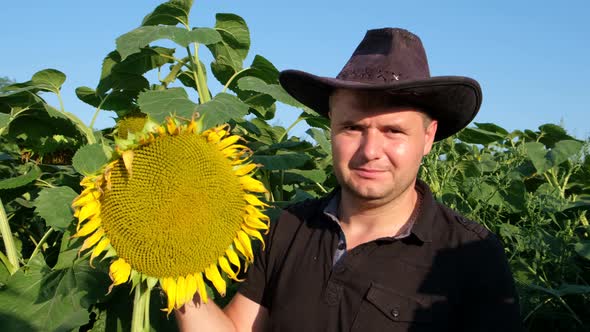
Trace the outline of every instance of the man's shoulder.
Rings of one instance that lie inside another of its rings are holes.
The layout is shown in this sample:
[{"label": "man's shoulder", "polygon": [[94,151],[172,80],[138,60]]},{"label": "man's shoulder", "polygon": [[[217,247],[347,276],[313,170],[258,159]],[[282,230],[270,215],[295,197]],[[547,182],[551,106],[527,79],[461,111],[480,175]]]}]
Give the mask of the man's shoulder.
[{"label": "man's shoulder", "polygon": [[486,226],[469,218],[440,202],[436,202],[438,213],[438,218],[444,220],[445,223],[449,231],[456,233],[467,241],[472,240],[481,240],[490,238],[495,236]]}]

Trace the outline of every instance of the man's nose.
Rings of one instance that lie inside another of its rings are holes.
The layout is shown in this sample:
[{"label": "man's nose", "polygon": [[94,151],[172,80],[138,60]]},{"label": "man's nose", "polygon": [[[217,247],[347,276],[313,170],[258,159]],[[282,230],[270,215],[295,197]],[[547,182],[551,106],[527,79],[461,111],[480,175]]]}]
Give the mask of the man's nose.
[{"label": "man's nose", "polygon": [[363,158],[367,160],[373,160],[378,159],[381,155],[383,147],[383,139],[381,136],[379,131],[373,128],[369,128],[371,129],[366,130],[363,137],[359,151]]}]

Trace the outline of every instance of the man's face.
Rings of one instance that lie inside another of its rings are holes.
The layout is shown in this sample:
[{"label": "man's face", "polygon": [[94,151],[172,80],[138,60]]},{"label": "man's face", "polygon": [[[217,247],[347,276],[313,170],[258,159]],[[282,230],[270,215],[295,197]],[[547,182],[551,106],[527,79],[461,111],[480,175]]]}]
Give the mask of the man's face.
[{"label": "man's face", "polygon": [[330,111],[333,160],[335,174],[344,191],[366,202],[388,202],[394,200],[409,189],[413,188],[422,158],[431,150],[437,126],[437,120],[427,120],[423,114],[409,107],[387,107],[385,102],[379,102],[379,96],[373,93],[359,92],[348,90],[336,90],[330,100]]}]

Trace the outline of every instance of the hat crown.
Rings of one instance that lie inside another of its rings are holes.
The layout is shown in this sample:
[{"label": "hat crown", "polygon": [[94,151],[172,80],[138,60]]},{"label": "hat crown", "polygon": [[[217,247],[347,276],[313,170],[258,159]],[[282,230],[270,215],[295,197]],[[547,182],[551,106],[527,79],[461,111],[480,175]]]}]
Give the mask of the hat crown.
[{"label": "hat crown", "polygon": [[419,37],[404,29],[394,28],[370,29],[336,78],[342,80],[376,84],[391,83],[408,80],[429,78],[430,75],[426,53]]}]

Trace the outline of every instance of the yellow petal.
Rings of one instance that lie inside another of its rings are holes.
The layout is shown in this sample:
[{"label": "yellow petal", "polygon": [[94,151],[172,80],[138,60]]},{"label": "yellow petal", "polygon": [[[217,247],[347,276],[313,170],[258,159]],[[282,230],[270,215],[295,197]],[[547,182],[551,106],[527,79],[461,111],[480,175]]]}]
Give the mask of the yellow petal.
[{"label": "yellow petal", "polygon": [[226,283],[221,276],[217,267],[215,264],[213,264],[206,268],[205,269],[205,274],[206,278],[210,280],[213,284],[216,289],[221,296],[225,296],[226,288]]},{"label": "yellow petal", "polygon": [[247,253],[248,257],[250,257],[250,260],[252,263],[253,259],[253,252],[250,239],[248,235],[244,232],[240,230],[240,231],[237,232],[237,236],[239,241],[243,246]]},{"label": "yellow petal", "polygon": [[85,205],[85,206],[81,207],[78,217],[80,221],[84,220],[100,212],[100,203],[97,201],[92,201]]},{"label": "yellow petal", "polygon": [[234,238],[234,247],[246,258],[246,262],[250,262],[249,263],[253,262],[253,255],[251,255],[251,252],[247,250],[240,240],[236,238],[235,240]]},{"label": "yellow petal", "polygon": [[80,207],[85,205],[92,201],[97,201],[100,197],[100,192],[96,190],[93,188],[89,188],[84,190],[83,190],[79,196],[72,202],[72,208]]},{"label": "yellow petal", "polygon": [[254,206],[267,207],[268,205],[259,200],[257,197],[251,194],[246,194],[245,193],[244,198],[247,202],[249,204]]},{"label": "yellow petal", "polygon": [[250,205],[246,205],[245,209],[248,214],[260,220],[262,220],[266,222],[270,222],[270,218],[266,215],[262,213],[259,209],[255,207]]},{"label": "yellow petal", "polygon": [[85,236],[95,231],[101,224],[101,218],[96,215],[83,225],[72,237],[78,237]]},{"label": "yellow petal", "polygon": [[195,275],[197,283],[197,287],[200,298],[201,303],[206,303],[208,302],[208,298],[205,284],[204,282],[202,273],[199,273]]},{"label": "yellow petal", "polygon": [[124,283],[128,280],[131,273],[131,265],[127,263],[124,259],[120,258],[112,263],[109,268],[109,275],[112,281],[113,281],[113,285],[118,285]]},{"label": "yellow petal", "polygon": [[90,265],[93,266],[92,263],[93,259],[100,255],[110,243],[110,240],[107,238],[103,238],[94,248],[91,255],[90,260]]},{"label": "yellow petal", "polygon": [[231,263],[239,268],[241,267],[239,258],[237,254],[233,248],[232,248],[225,250],[225,253]]},{"label": "yellow petal", "polygon": [[258,239],[262,244],[262,250],[266,249],[265,248],[265,244],[263,239],[260,233],[256,230],[254,230],[245,225],[242,225],[242,229],[245,233]]},{"label": "yellow petal", "polygon": [[176,282],[175,280],[171,278],[165,278],[165,280],[167,279],[166,284],[166,288],[165,293],[166,291],[168,301],[167,310],[168,313],[171,313],[173,308],[174,308],[176,296],[177,296],[176,286]]},{"label": "yellow petal", "polygon": [[189,274],[186,278],[186,290],[185,288],[186,295],[186,299],[185,303],[192,301],[193,298],[197,290],[197,282],[196,278],[193,274]]},{"label": "yellow petal", "polygon": [[269,228],[268,224],[267,224],[263,222],[259,219],[250,215],[245,215],[243,218],[247,226],[256,229],[268,230]]},{"label": "yellow petal", "polygon": [[261,182],[249,176],[243,176],[239,178],[240,183],[244,189],[253,192],[261,193],[265,193],[268,191],[267,190]]},{"label": "yellow petal", "polygon": [[166,124],[167,129],[169,134],[174,134],[177,128],[175,121],[172,118],[168,118],[168,120]]},{"label": "yellow petal", "polygon": [[177,280],[176,295],[175,304],[176,304],[175,308],[181,308],[179,307],[183,306],[186,301],[186,282],[184,277],[180,276]]},{"label": "yellow petal", "polygon": [[220,268],[232,279],[236,281],[244,281],[240,279],[238,279],[237,274],[239,271],[234,272],[231,267],[228,260],[224,257],[222,256],[218,258]]},{"label": "yellow petal", "polygon": [[234,135],[232,136],[230,136],[220,141],[218,145],[219,150],[222,150],[229,146],[230,146],[236,143],[240,138],[240,136]]},{"label": "yellow petal", "polygon": [[188,133],[195,133],[197,129],[197,124],[193,119],[188,125],[186,129]]},{"label": "yellow petal", "polygon": [[79,250],[79,252],[81,252],[93,246],[103,238],[104,232],[102,228],[98,228],[96,232],[90,236],[85,239],[82,246]]},{"label": "yellow petal", "polygon": [[130,176],[132,176],[132,164],[134,155],[134,151],[132,150],[127,150],[122,153],[122,157],[124,164],[125,168]]},{"label": "yellow petal", "polygon": [[238,167],[234,170],[234,174],[237,176],[242,176],[250,173],[255,169],[259,166],[258,165],[253,163],[249,163],[251,164],[248,164]]}]

